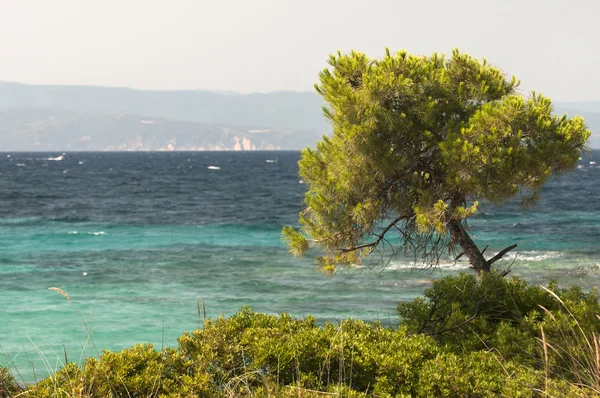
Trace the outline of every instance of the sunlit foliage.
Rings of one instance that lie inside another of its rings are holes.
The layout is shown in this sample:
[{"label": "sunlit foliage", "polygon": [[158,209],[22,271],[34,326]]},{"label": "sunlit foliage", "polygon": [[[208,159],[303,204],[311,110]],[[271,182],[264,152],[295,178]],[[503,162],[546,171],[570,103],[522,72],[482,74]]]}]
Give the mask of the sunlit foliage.
[{"label": "sunlit foliage", "polygon": [[536,199],[540,189],[550,176],[572,170],[590,134],[581,117],[554,116],[550,100],[537,92],[525,98],[515,92],[518,84],[515,78],[508,78],[497,68],[454,49],[451,58],[435,53],[430,56],[411,55],[404,51],[393,54],[387,51],[382,59],[369,59],[366,55],[356,52],[332,55],[329,60],[331,68],[323,70],[316,88],[326,101],[325,114],[333,126],[333,136],[323,138],[314,149],[306,148],[299,163],[300,174],[308,189],[305,197],[306,209],[300,215],[301,230],[285,227],[283,233],[293,254],[300,255],[313,246],[323,251],[319,261],[324,270],[333,271],[336,264],[354,264],[383,244],[408,252],[434,265],[445,248],[464,252],[476,272],[489,271],[497,258],[486,259],[470,237],[466,225],[467,219],[479,213],[480,202],[500,204],[517,195],[523,205],[529,205]]}]

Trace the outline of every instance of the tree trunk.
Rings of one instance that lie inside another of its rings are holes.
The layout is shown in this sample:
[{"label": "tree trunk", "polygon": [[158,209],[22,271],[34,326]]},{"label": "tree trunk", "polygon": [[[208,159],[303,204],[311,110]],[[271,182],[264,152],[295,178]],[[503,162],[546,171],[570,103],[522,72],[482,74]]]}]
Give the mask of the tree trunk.
[{"label": "tree trunk", "polygon": [[455,220],[451,220],[448,225],[452,241],[457,244],[462,248],[464,255],[466,255],[472,267],[477,274],[484,272],[489,272],[491,269],[491,262],[486,261],[482,253],[466,231],[460,222]]},{"label": "tree trunk", "polygon": [[[515,244],[504,249],[487,261],[483,255],[483,251],[480,250],[471,238],[460,221],[452,219],[448,222],[448,226],[452,241],[452,243],[457,244],[461,247],[463,251],[461,255],[466,255],[474,271],[478,274],[491,271],[492,264],[499,260],[507,253],[518,246]],[[450,205],[450,209],[454,210],[464,202],[464,197],[457,195],[453,199]],[[510,272],[510,268],[500,273],[504,276]]]}]

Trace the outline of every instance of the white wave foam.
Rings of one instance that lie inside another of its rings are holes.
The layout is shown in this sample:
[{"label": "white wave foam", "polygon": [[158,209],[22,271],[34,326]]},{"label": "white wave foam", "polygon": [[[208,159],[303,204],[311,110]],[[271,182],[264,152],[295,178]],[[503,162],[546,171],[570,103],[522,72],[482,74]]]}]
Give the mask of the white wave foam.
[{"label": "white wave foam", "polygon": [[65,156],[64,152],[63,154],[53,158],[53,157],[45,158],[42,160],[57,161],[62,161],[64,158],[64,154]]},{"label": "white wave foam", "polygon": [[[425,269],[426,265],[416,262],[411,262],[407,260],[405,261],[392,261],[384,268],[391,270],[411,269],[412,270],[420,270]],[[464,269],[468,269],[470,266],[468,262],[464,261],[458,262],[441,262],[433,268],[452,269],[459,270]]]},{"label": "white wave foam", "polygon": [[[522,251],[520,252],[508,253],[496,264],[500,264],[500,262],[512,262],[513,260],[527,262],[538,262],[562,258],[564,253],[556,251]],[[407,259],[394,259],[384,268],[387,270],[422,270],[427,267],[427,266],[419,262],[411,261]],[[454,261],[450,258],[442,259],[440,263],[434,267],[449,270],[464,270],[470,268],[470,263],[464,256],[458,261]],[[486,253],[486,259],[492,258],[497,252],[495,253]],[[362,265],[358,267],[363,267],[366,265]]]},{"label": "white wave foam", "polygon": [[[507,254],[502,260],[505,261],[509,260],[537,262],[551,259],[555,259],[560,258],[564,255],[562,252],[554,251],[521,251]],[[496,254],[495,252],[492,256]]]},{"label": "white wave foam", "polygon": [[[538,262],[556,259],[563,257],[564,253],[556,251],[522,251],[520,252],[509,253],[500,260],[504,262],[516,260],[517,261]],[[418,262],[412,262],[408,260],[392,260],[386,268],[391,270],[410,269],[419,270],[424,268],[424,265]],[[441,262],[436,267],[443,269],[454,270],[470,269],[470,264],[465,258],[461,258],[461,260],[455,262],[450,259]],[[486,254],[485,258],[491,258],[498,253],[494,253]]]},{"label": "white wave foam", "polygon": [[[107,235],[107,233],[103,231],[99,231],[95,232],[85,232],[85,234],[89,235],[98,236]],[[72,235],[76,235],[81,233],[78,231],[71,231],[67,234]]]},{"label": "white wave foam", "polygon": [[207,169],[212,170],[220,170],[220,167],[216,166],[208,166]]},{"label": "white wave foam", "polygon": [[268,159],[264,161],[267,163],[278,163],[278,160],[276,159]]}]

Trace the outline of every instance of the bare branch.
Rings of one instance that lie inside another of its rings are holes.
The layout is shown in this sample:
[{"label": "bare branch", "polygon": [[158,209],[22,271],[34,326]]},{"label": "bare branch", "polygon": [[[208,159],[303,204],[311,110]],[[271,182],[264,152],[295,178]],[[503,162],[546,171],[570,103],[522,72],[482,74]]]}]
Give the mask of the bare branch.
[{"label": "bare branch", "polygon": [[511,262],[506,269],[505,269],[499,274],[503,277],[509,274],[512,270],[512,266],[515,262],[517,257],[515,256],[512,260]]},{"label": "bare branch", "polygon": [[380,234],[376,235],[377,237],[375,241],[369,243],[351,247],[350,248],[340,249],[343,253],[345,253],[358,250],[364,248],[371,247],[370,252],[373,252],[379,243],[383,240],[386,233],[391,229],[399,222],[406,218],[403,216],[399,216],[388,225]]},{"label": "bare branch", "polygon": [[494,263],[499,260],[506,254],[510,251],[517,247],[517,244],[514,244],[504,249],[497,254],[489,260],[487,262],[489,265],[490,266]]}]

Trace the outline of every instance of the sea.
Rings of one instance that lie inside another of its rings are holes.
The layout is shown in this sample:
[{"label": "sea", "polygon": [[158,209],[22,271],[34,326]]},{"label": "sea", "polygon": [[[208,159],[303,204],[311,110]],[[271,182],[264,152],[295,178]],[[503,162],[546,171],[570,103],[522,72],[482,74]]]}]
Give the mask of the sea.
[{"label": "sea", "polygon": [[[293,258],[280,238],[283,225],[296,225],[306,189],[298,174],[299,151],[268,152],[190,152],[0,153],[0,365],[9,367],[20,382],[33,382],[62,367],[65,360],[78,362],[107,350],[120,350],[138,343],[150,342],[157,348],[176,346],[178,336],[202,326],[205,317],[231,316],[245,306],[264,313],[289,313],[297,317],[314,316],[319,323],[354,318],[397,326],[396,303],[416,298],[437,278],[469,270],[467,261],[443,257],[438,268],[424,268],[412,258],[381,258],[328,275],[317,270],[313,253],[302,259]],[[518,247],[497,264],[500,268],[511,266],[512,274],[541,285],[553,280],[566,287],[576,284],[587,290],[597,287],[600,276],[600,150],[585,154],[573,172],[553,178],[544,186],[540,200],[533,209],[521,209],[515,201],[500,207],[483,205],[483,214],[469,224],[475,241],[490,256],[515,242]]]}]

